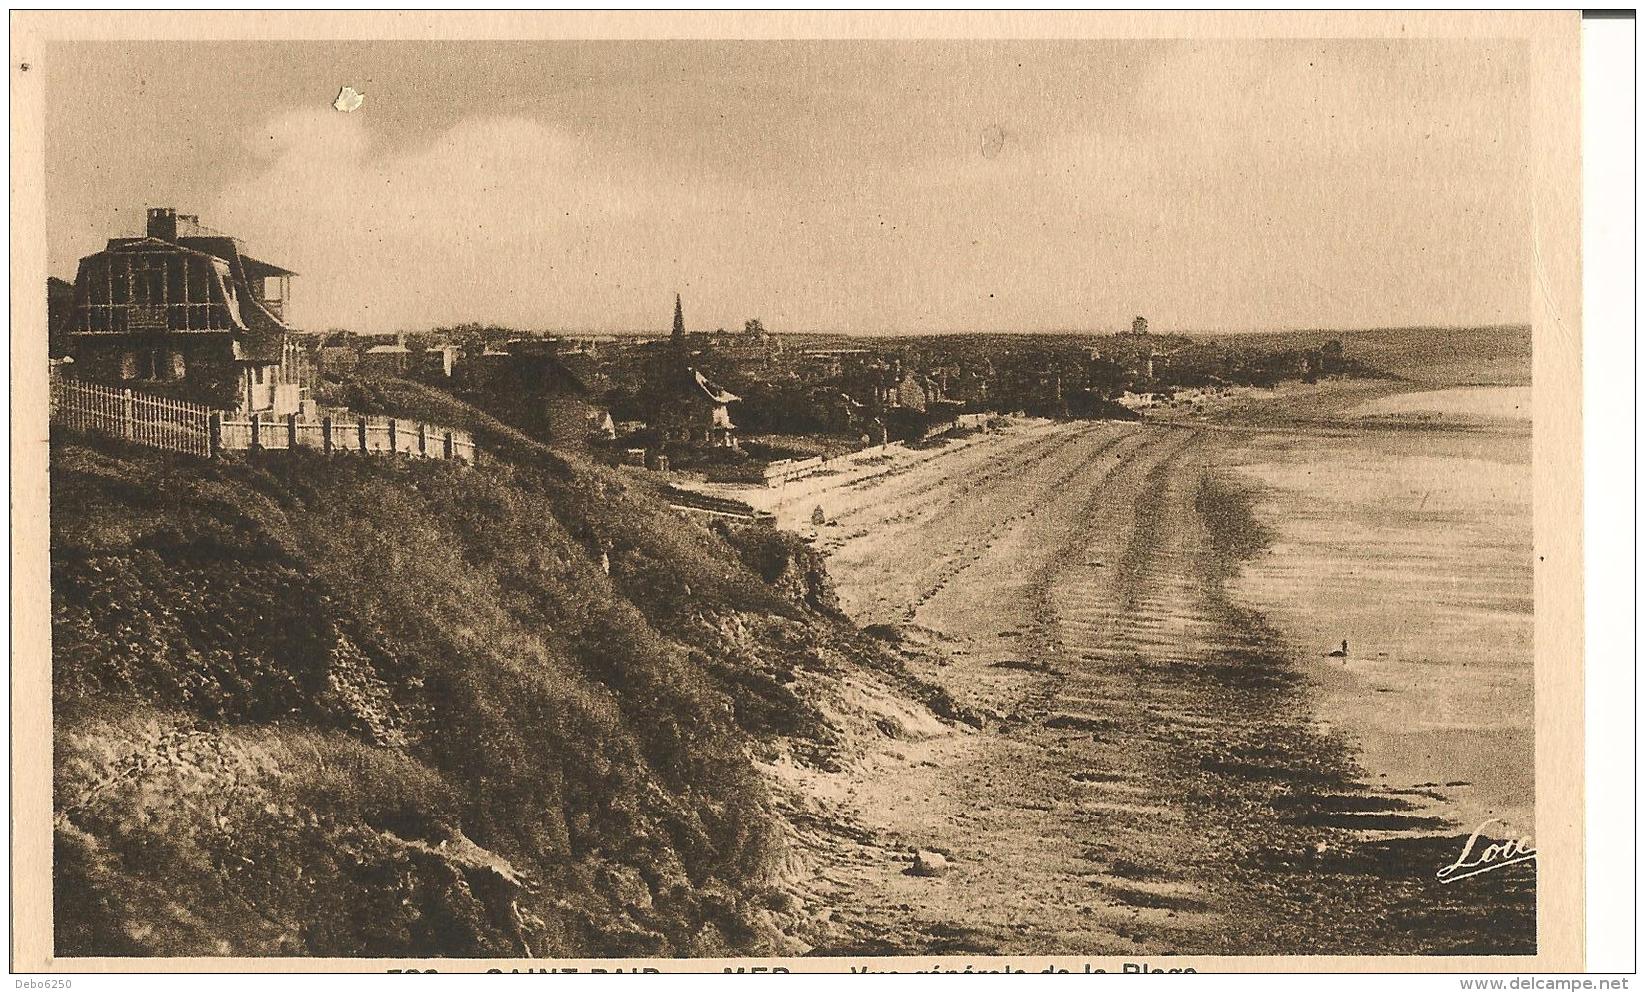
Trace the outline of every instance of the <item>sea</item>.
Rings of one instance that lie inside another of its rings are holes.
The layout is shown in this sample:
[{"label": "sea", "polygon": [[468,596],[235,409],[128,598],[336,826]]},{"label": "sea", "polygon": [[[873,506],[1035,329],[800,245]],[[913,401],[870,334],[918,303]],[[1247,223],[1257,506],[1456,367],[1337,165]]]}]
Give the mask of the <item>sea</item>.
[{"label": "sea", "polygon": [[1396,394],[1344,410],[1342,429],[1252,433],[1225,448],[1221,464],[1254,494],[1254,512],[1271,536],[1265,552],[1246,563],[1234,593],[1284,632],[1309,669],[1318,720],[1357,741],[1368,784],[1430,795],[1429,805],[1467,831],[1493,817],[1492,835],[1532,834],[1534,825],[1532,472],[1529,387],[1475,386]]}]

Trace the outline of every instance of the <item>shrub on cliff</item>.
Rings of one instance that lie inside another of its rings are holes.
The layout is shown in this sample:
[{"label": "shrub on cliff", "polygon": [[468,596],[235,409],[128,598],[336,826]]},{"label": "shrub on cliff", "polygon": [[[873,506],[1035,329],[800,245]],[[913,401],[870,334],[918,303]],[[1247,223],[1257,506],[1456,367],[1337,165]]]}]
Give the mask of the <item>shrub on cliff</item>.
[{"label": "shrub on cliff", "polygon": [[452,464],[296,453],[208,464],[102,442],[54,438],[52,467],[53,659],[58,735],[58,951],[65,954],[696,954],[781,947],[762,899],[777,853],[767,801],[748,760],[738,701],[757,698],[693,650],[705,612],[792,618],[798,608],[754,577],[721,539],[681,521],[619,478],[563,463]]}]

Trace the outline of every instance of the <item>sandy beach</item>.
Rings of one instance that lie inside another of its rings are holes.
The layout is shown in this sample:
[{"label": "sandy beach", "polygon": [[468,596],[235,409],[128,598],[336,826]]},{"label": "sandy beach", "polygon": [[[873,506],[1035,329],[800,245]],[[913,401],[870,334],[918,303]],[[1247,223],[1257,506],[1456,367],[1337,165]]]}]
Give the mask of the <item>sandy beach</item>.
[{"label": "sandy beach", "polygon": [[[899,633],[910,668],[986,718],[983,729],[899,726],[836,772],[786,773],[782,784],[809,798],[808,827],[800,832],[819,869],[804,898],[826,909],[818,952],[1358,953],[1525,952],[1534,944],[1534,867],[1527,863],[1447,887],[1435,881],[1484,809],[1529,816],[1529,783],[1492,777],[1485,760],[1446,776],[1392,728],[1409,724],[1435,742],[1477,757],[1479,743],[1529,747],[1529,711],[1515,709],[1530,666],[1517,669],[1518,573],[1488,575],[1498,598],[1482,605],[1475,590],[1419,588],[1416,594],[1445,608],[1394,633],[1374,631],[1374,615],[1408,615],[1365,575],[1334,594],[1368,606],[1336,625],[1317,618],[1296,583],[1329,574],[1332,514],[1307,510],[1282,477],[1345,447],[1410,458],[1416,433],[1341,425],[1319,440],[1332,415],[1398,391],[1328,383],[1291,402],[1303,413],[1293,425],[1255,400],[1167,423],[1022,422],[942,451],[891,455],[874,468],[755,496],[788,527],[814,537],[853,619]],[[1512,456],[1498,472],[1499,515],[1425,553],[1446,575],[1499,558],[1521,538]],[[1421,637],[1468,617],[1489,645],[1502,629],[1510,647],[1475,691],[1433,694],[1451,682],[1447,659],[1416,655]],[[1463,494],[1440,494],[1412,512],[1386,545],[1354,549],[1351,559],[1397,583],[1410,572],[1397,548],[1474,518]],[[908,872],[914,849],[940,852],[951,865],[938,879]],[[1345,624],[1368,658],[1321,659]],[[1479,439],[1462,434],[1461,450],[1427,444],[1428,458],[1479,457]],[[1340,500],[1334,515],[1351,527],[1367,526]],[[1370,693],[1381,710],[1347,704]]]}]

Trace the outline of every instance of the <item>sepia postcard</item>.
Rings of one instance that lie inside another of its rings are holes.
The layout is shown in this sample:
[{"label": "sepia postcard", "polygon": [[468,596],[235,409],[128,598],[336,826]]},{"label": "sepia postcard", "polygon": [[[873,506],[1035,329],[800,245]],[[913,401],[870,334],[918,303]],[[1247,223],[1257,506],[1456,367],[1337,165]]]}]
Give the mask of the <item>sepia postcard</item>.
[{"label": "sepia postcard", "polygon": [[1583,968],[1582,526],[1577,13],[135,14],[12,14],[12,968],[30,971],[850,972],[1569,971]]}]

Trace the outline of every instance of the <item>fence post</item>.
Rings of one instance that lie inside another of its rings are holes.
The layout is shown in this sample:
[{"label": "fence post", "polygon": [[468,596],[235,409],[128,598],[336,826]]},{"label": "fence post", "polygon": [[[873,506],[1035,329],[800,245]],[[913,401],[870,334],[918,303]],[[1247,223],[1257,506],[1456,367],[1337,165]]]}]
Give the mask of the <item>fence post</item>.
[{"label": "fence post", "polygon": [[287,425],[287,440],[288,450],[295,451],[298,447],[298,413],[289,413],[286,415]]},{"label": "fence post", "polygon": [[211,411],[208,415],[208,457],[214,458],[221,455],[222,447],[222,413],[218,411]]},{"label": "fence post", "polygon": [[129,388],[122,390],[123,405],[122,410],[122,436],[129,440],[135,438],[136,417],[135,410],[135,400],[132,392]]},{"label": "fence post", "polygon": [[250,416],[250,449],[255,450],[261,449],[260,418],[260,412],[252,412]]},{"label": "fence post", "polygon": [[323,436],[323,449],[326,456],[332,454],[333,446],[332,432],[333,426],[332,418],[329,415],[322,418]]},{"label": "fence post", "polygon": [[359,416],[357,423],[357,430],[359,446],[359,450],[363,454],[368,452],[368,428],[366,416]]},{"label": "fence post", "polygon": [[454,441],[452,431],[446,431],[444,434],[444,459],[451,460],[454,456]]},{"label": "fence post", "polygon": [[389,452],[391,456],[398,454],[397,449],[397,417],[391,417],[388,422],[388,430]]},{"label": "fence post", "polygon": [[420,456],[427,457],[427,424],[420,422],[418,424],[418,451]]}]

